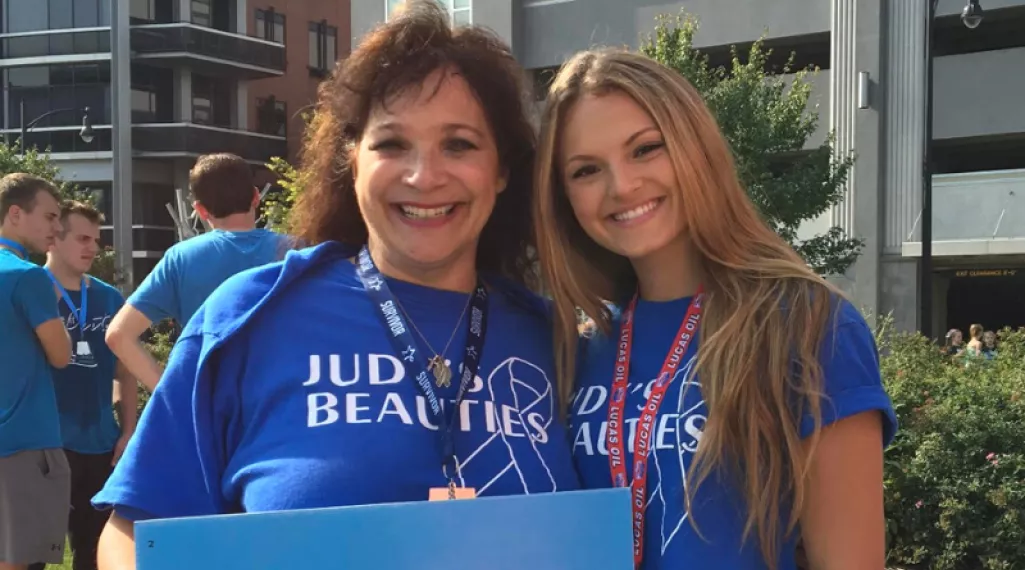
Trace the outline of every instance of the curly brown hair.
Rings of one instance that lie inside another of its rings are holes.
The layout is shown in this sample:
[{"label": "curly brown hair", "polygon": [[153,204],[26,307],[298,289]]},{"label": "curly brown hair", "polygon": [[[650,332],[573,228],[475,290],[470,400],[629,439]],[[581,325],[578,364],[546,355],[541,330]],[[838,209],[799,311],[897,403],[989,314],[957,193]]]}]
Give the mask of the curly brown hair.
[{"label": "curly brown hair", "polygon": [[501,167],[508,175],[507,189],[499,194],[491,216],[480,235],[476,262],[479,271],[497,274],[528,286],[534,286],[532,207],[532,176],[536,138],[525,108],[527,97],[523,70],[515,60],[509,47],[490,30],[473,26],[451,28],[447,14],[434,0],[411,0],[384,24],[369,32],[347,59],[339,63],[331,77],[320,86],[316,111],[302,153],[301,175],[304,187],[292,211],[291,228],[309,246],[332,240],[350,245],[364,245],[369,234],[356,199],[352,162],[372,109],[424,88],[426,79],[438,69],[454,69],[465,80],[480,103],[496,143]]}]

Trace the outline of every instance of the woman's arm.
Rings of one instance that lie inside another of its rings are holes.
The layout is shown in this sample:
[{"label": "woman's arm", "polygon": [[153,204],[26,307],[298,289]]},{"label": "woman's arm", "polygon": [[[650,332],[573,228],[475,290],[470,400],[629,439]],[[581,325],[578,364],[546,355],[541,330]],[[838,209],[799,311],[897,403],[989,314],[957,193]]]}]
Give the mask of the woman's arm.
[{"label": "woman's arm", "polygon": [[98,547],[97,560],[99,570],[135,570],[136,564],[134,530],[134,523],[118,515],[115,510],[108,521],[101,535]]},{"label": "woman's arm", "polygon": [[882,570],[885,566],[885,523],[883,493],[883,442],[882,415],[877,411],[867,411],[848,417],[822,429],[820,439],[811,463],[805,504],[800,523],[809,570]]}]

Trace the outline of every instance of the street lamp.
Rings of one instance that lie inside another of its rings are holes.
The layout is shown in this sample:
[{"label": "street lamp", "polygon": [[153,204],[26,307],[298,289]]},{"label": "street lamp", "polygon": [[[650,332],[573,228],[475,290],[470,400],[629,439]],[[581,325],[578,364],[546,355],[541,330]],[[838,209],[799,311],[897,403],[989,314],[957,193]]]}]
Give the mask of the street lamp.
[{"label": "street lamp", "polygon": [[963,10],[961,18],[965,26],[970,29],[974,29],[980,25],[984,17],[983,10],[978,0],[970,0]]},{"label": "street lamp", "polygon": [[27,132],[44,119],[59,113],[70,112],[81,112],[83,116],[82,123],[82,127],[78,134],[81,140],[87,144],[91,143],[95,138],[90,115],[89,114],[89,107],[79,108],[62,108],[49,111],[37,117],[26,123],[25,118],[25,103],[23,98],[19,107],[21,123],[21,129],[19,145],[21,155],[25,153],[25,143]]},{"label": "street lamp", "polygon": [[[926,97],[922,202],[921,272],[919,297],[921,331],[928,339],[933,337],[933,270],[932,247],[932,187],[933,169],[932,158],[933,136],[933,88],[934,56],[934,24],[939,0],[930,0],[930,5],[926,29]],[[963,24],[969,29],[974,29],[980,25],[983,19],[983,10],[978,0],[968,0],[961,16]]]}]

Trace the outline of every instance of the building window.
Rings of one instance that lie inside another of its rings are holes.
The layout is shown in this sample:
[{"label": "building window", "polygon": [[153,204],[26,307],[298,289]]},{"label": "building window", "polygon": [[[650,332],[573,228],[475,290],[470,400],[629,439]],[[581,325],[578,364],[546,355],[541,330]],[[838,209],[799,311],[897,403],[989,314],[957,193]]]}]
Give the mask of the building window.
[{"label": "building window", "polygon": [[232,128],[234,123],[232,100],[234,96],[233,84],[226,80],[221,80],[193,73],[192,78],[193,104],[193,113],[192,122],[200,124]]},{"label": "building window", "polygon": [[257,132],[270,135],[274,135],[284,137],[287,135],[287,102],[277,99],[273,95],[266,98],[257,98]]},{"label": "building window", "polygon": [[191,0],[191,21],[195,24],[208,27],[212,27],[212,17],[211,0]]},{"label": "building window", "polygon": [[[22,124],[21,103],[24,102],[24,121],[31,122],[45,113],[59,109],[65,109],[37,122],[26,135],[26,146],[43,149],[49,146],[53,152],[73,152],[110,150],[110,129],[100,127],[110,124],[110,66],[108,62],[83,64],[61,64],[11,67],[3,70],[1,79],[7,86],[7,112],[4,126],[8,133],[8,142],[13,143]],[[97,137],[90,143],[86,143],[77,136],[77,131],[82,122],[81,110],[87,106]]]},{"label": "building window", "polygon": [[398,6],[402,4],[404,0],[385,0],[385,15],[387,20],[398,7]]},{"label": "building window", "polygon": [[258,38],[283,44],[285,43],[285,15],[276,11],[272,8],[267,9],[255,9],[255,34]]},{"label": "building window", "polygon": [[324,75],[334,67],[337,59],[337,27],[327,25],[326,21],[310,22],[309,27],[309,68],[315,75]]},{"label": "building window", "polygon": [[[459,26],[472,24],[472,0],[436,0],[448,11],[451,22],[455,26]],[[404,0],[385,0],[386,19],[402,4]]]},{"label": "building window", "polygon": [[454,26],[468,25],[472,24],[472,13],[471,0],[445,0],[444,3],[449,11],[450,17]]},{"label": "building window", "polygon": [[133,86],[131,93],[132,119],[132,123],[149,123],[156,122],[157,108],[157,93],[146,89],[137,88]]},{"label": "building window", "polygon": [[[20,102],[24,99],[26,120],[30,120],[54,109],[89,107],[93,124],[110,124],[110,67],[108,62],[91,64],[24,66],[6,68],[4,81],[8,86],[8,129],[20,128],[21,123],[19,114]],[[81,124],[81,116],[71,113],[57,113],[37,123],[36,128]]]},{"label": "building window", "polygon": [[[137,182],[133,185],[135,190],[133,194],[136,201],[134,218],[136,223],[161,226],[172,226],[172,221],[166,208],[166,204],[175,202],[175,189],[172,185]],[[137,249],[144,249],[138,246]]]},{"label": "building window", "polygon": [[145,21],[152,22],[157,20],[156,11],[156,0],[130,0],[130,18]]},{"label": "building window", "polygon": [[3,32],[12,33],[44,30],[110,26],[110,2],[106,0],[5,0],[3,20],[6,24]]},{"label": "building window", "polygon": [[132,123],[165,123],[174,121],[174,75],[171,69],[132,64],[131,73],[131,89]]},{"label": "building window", "polygon": [[5,58],[19,58],[53,56],[105,53],[110,54],[110,30],[101,30],[93,31],[78,29],[65,31],[0,38],[0,50]]}]

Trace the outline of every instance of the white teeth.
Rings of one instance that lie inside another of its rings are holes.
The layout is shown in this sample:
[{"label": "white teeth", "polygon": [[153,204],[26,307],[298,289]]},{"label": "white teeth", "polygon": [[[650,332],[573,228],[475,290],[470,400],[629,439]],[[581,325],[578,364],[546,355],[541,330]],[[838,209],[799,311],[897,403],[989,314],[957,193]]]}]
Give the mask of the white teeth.
[{"label": "white teeth", "polygon": [[612,216],[615,221],[627,221],[636,218],[649,212],[656,208],[660,204],[660,199],[654,199],[633,209],[623,212],[615,214]]},{"label": "white teeth", "polygon": [[446,215],[454,209],[455,205],[451,205],[433,208],[422,208],[405,205],[401,205],[400,207],[404,215],[411,218],[426,219],[438,217]]}]

